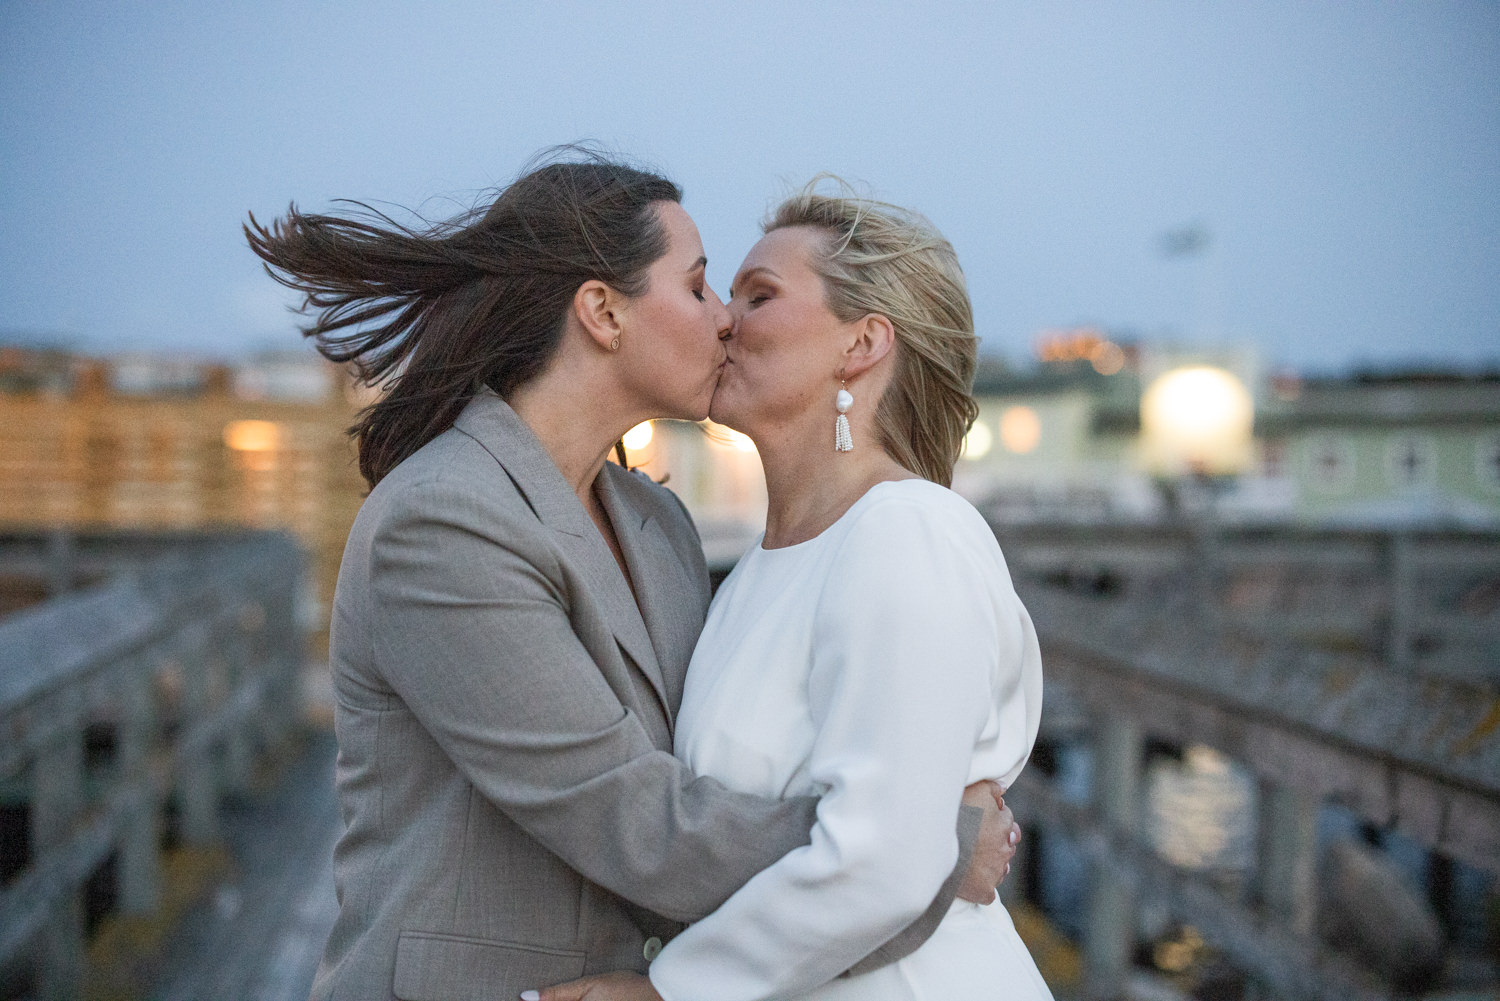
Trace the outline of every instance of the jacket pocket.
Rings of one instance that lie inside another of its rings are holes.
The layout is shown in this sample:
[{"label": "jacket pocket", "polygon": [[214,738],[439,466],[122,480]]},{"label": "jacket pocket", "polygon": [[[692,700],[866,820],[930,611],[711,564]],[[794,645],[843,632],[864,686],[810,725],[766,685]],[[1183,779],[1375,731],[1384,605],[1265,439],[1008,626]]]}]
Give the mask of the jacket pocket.
[{"label": "jacket pocket", "polygon": [[522,990],[538,988],[582,977],[586,962],[583,952],[556,949],[431,932],[403,931],[398,938],[393,992],[400,1001],[499,1001],[516,998]]}]

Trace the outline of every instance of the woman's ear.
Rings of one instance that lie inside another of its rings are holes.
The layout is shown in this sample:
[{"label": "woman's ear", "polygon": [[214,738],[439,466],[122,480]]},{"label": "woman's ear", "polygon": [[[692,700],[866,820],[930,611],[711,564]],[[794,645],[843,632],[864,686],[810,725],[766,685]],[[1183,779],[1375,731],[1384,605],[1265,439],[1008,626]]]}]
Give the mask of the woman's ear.
[{"label": "woman's ear", "polygon": [[620,344],[621,324],[617,312],[620,300],[618,292],[600,280],[589,280],[580,285],[573,298],[572,309],[575,316],[591,340],[604,350],[616,350]]},{"label": "woman's ear", "polygon": [[891,353],[895,344],[895,334],[893,325],[887,316],[872,312],[854,323],[854,340],[844,352],[843,379],[853,379],[874,367]]}]

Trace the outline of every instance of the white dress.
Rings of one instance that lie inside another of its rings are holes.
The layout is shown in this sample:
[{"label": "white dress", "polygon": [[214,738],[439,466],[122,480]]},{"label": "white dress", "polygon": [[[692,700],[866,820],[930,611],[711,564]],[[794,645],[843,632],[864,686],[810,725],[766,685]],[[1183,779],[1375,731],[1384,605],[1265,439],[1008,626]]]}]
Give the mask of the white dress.
[{"label": "white dress", "polygon": [[956,900],[930,940],[906,958],[860,977],[838,975],[922,914],[957,861],[956,819],[963,787],[989,777],[1008,786],[1022,769],[1037,732],[1041,701],[1041,663],[1033,626],[1014,590],[993,533],[966,500],[924,479],[878,483],[819,537],[779,550],[754,545],[719,589],[693,657],[676,730],[676,754],[694,770],[739,791],[771,796],[820,795],[813,840],[762,871],[718,909],[671,941],[651,965],[650,978],[666,1001],[739,1001],[797,997],[870,1001],[1030,1001],[1052,997],[1001,903],[982,906]]}]

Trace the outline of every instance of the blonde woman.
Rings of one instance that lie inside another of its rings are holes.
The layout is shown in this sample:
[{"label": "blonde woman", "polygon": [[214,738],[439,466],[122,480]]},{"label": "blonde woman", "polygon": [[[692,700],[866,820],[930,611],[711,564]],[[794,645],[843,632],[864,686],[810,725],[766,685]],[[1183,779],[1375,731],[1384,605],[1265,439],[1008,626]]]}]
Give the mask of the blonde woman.
[{"label": "blonde woman", "polygon": [[825,999],[1049,999],[1050,994],[1001,904],[954,903],[926,944],[907,957],[870,972],[840,976],[923,910],[957,856],[952,807],[965,784],[986,777],[1009,786],[1026,762],[1040,721],[1041,671],[1037,640],[992,533],[972,506],[947,489],[962,440],[977,411],[970,392],[976,345],[966,287],[952,248],[924,219],[896,207],[852,197],[821,195],[812,187],[779,206],[733,281],[726,363],[711,405],[712,417],[752,437],[764,462],[770,500],[766,531],[719,590],[693,657],[675,738],[675,753],[691,768],[745,794],[821,796],[811,843],[786,854],[666,946],[645,976],[620,972],[541,991],[542,1001],[730,1001],[798,997]]}]

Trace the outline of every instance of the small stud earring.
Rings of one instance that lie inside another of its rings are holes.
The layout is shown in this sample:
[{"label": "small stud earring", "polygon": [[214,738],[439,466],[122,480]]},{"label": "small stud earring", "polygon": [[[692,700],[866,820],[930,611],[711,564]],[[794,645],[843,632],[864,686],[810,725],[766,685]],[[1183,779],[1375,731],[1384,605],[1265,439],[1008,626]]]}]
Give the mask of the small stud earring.
[{"label": "small stud earring", "polygon": [[617,351],[620,346],[620,338],[617,334],[609,344],[609,351]]}]

